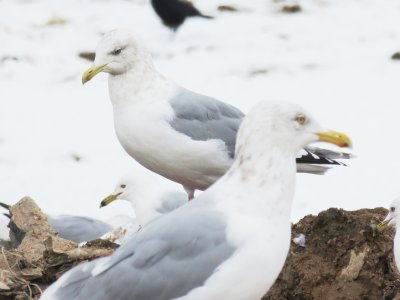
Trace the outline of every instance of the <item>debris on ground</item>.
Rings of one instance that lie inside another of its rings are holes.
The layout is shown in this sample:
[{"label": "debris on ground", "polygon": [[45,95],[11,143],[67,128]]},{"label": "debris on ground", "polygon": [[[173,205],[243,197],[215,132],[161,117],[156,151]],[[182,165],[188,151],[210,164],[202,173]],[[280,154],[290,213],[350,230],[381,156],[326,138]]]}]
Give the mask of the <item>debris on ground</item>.
[{"label": "debris on ground", "polygon": [[102,257],[111,254],[118,245],[106,240],[93,241],[82,246],[70,241],[60,238],[48,223],[47,218],[33,200],[27,196],[9,208],[10,220],[9,226],[10,230],[10,241],[6,244],[2,244],[0,256],[0,299],[39,299],[42,291],[49,285],[62,275],[66,271],[83,261],[91,260],[98,257]]}]

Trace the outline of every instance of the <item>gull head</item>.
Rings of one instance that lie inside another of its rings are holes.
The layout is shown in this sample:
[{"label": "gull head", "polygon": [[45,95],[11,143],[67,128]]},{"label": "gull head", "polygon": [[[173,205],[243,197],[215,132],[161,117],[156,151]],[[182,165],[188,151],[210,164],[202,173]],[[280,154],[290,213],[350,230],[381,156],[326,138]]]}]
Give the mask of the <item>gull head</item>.
[{"label": "gull head", "polygon": [[97,45],[94,64],[88,69],[84,73],[82,77],[82,83],[84,84],[89,81],[100,72],[104,72],[113,75],[120,75],[125,73],[135,67],[135,65],[144,60],[150,55],[144,47],[133,35],[130,31],[122,29],[115,29],[105,34]]},{"label": "gull head", "polygon": [[103,199],[100,204],[100,208],[106,206],[112,202],[119,199],[126,200],[132,203],[135,198],[135,187],[136,187],[142,183],[136,181],[134,177],[130,174],[121,178],[116,185],[113,193]]},{"label": "gull head", "polygon": [[400,197],[393,200],[393,201],[389,209],[389,211],[387,215],[383,221],[377,225],[377,227],[378,231],[382,231],[388,227],[388,226],[395,227],[398,219],[400,215]]},{"label": "gull head", "polygon": [[254,149],[261,152],[268,151],[273,147],[277,147],[279,151],[295,155],[302,148],[311,143],[320,141],[334,144],[340,147],[351,147],[352,143],[348,136],[340,132],[326,129],[320,126],[310,113],[309,113],[300,106],[292,103],[280,102],[261,102],[254,107],[246,117],[241,126],[237,138],[236,153],[239,155],[244,148]]}]

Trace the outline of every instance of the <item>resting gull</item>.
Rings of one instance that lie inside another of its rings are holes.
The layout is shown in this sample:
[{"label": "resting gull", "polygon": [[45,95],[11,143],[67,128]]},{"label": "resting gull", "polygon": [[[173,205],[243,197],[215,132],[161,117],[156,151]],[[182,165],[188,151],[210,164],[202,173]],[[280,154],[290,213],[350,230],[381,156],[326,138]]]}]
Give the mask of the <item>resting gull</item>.
[{"label": "resting gull", "polygon": [[195,199],[179,208],[152,221],[110,256],[79,265],[66,273],[43,293],[42,300],[78,299],[141,299],[164,300],[170,299],[189,300],[220,299],[239,300],[259,300],[272,285],[282,268],[289,249],[291,225],[290,216],[296,177],[295,154],[305,145],[320,140],[343,146],[348,145],[349,139],[321,128],[307,112],[297,105],[286,103],[259,103],[248,115],[241,126],[238,135],[235,161],[225,175],[216,183]]},{"label": "resting gull", "polygon": [[378,230],[383,231],[387,226],[391,226],[396,228],[396,233],[394,239],[394,248],[393,246],[394,256],[397,268],[400,272],[400,233],[398,229],[398,224],[400,224],[400,197],[393,200],[393,201],[389,209],[389,212],[386,217],[381,223],[377,225]]},{"label": "resting gull", "polygon": [[[233,106],[209,97],[195,93],[179,86],[159,73],[153,65],[151,55],[142,44],[135,39],[129,31],[118,29],[105,34],[97,46],[95,62],[83,75],[81,82],[85,83],[101,72],[109,73],[109,92],[113,107],[115,131],[121,144],[128,154],[145,167],[169,179],[182,184],[190,199],[194,197],[195,189],[205,190],[225,173],[233,162],[237,130],[244,116],[242,112]],[[319,164],[339,164],[327,156],[310,155],[306,150],[306,159],[298,158],[298,170],[313,173],[323,173],[327,168]]]},{"label": "resting gull", "polygon": [[[113,229],[111,225],[99,220],[87,217],[82,216],[64,215],[52,215],[46,214],[48,222],[53,229],[58,233],[60,237],[78,243],[89,241],[99,238]],[[10,205],[4,203],[0,203],[0,207],[1,206],[9,210]],[[5,215],[9,217],[9,213]]]},{"label": "resting gull", "polygon": [[182,191],[178,191],[175,187],[171,186],[171,182],[165,183],[163,178],[155,174],[148,174],[151,172],[144,171],[146,172],[134,173],[130,172],[121,178],[116,185],[113,193],[102,200],[100,207],[103,207],[118,199],[126,200],[130,202],[135,212],[137,223],[142,227],[150,221],[163,214],[168,213],[174,210],[187,202],[187,195]]}]

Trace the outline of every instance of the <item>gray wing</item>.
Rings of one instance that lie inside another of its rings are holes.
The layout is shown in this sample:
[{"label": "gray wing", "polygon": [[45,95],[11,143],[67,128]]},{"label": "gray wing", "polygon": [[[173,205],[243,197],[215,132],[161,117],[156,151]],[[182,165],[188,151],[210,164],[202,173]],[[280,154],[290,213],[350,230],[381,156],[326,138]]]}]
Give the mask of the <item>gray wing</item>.
[{"label": "gray wing", "polygon": [[79,243],[92,240],[99,238],[106,233],[112,230],[112,227],[108,224],[99,220],[96,220],[91,218],[79,216],[62,215],[58,216],[48,216],[48,221],[51,226],[58,232],[60,237]]},{"label": "gray wing", "polygon": [[174,192],[168,193],[162,196],[161,200],[161,204],[159,208],[158,207],[156,211],[162,214],[168,213],[187,203],[188,203],[188,198],[186,193],[175,191],[177,192]]},{"label": "gray wing", "polygon": [[176,115],[170,124],[174,129],[189,136],[194,140],[199,140],[204,141],[212,139],[218,139],[223,141],[226,145],[229,155],[233,158],[235,149],[236,135],[240,124],[244,116],[242,112],[233,106],[207,96],[202,95],[183,89],[170,101],[170,103]]},{"label": "gray wing", "polygon": [[203,285],[220,264],[230,257],[234,251],[234,247],[227,243],[225,229],[226,225],[223,218],[219,213],[201,207],[191,208],[193,202],[180,208],[153,221],[132,237],[109,257],[96,260],[89,263],[79,265],[64,275],[44,293],[42,300],[49,299],[94,299],[98,300],[107,299],[163,300],[172,299],[183,296],[193,289]]}]

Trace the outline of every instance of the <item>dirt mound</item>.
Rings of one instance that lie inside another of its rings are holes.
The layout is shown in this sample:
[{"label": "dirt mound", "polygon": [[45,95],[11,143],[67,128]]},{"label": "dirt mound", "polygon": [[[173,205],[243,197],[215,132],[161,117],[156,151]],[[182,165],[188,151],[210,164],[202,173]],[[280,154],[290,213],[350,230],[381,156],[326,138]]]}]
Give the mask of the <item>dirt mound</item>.
[{"label": "dirt mound", "polygon": [[[380,233],[375,230],[375,225],[383,219],[388,210],[381,208],[375,209],[364,209],[352,212],[335,209],[330,209],[321,213],[317,216],[307,216],[293,226],[292,237],[305,236],[305,244],[292,242],[288,259],[277,281],[263,300],[278,299],[294,299],[298,300],[319,299],[352,299],[400,299],[400,283],[393,257],[392,249],[394,232],[390,230]],[[80,262],[111,254],[117,246],[110,241],[98,240],[90,242],[81,247],[70,241],[59,238],[57,234],[49,225],[45,216],[31,199],[25,198],[10,208],[11,221],[9,225],[11,233],[11,242],[0,248],[0,299],[38,299],[44,289],[66,271]]]},{"label": "dirt mound", "polygon": [[263,300],[276,299],[296,299],[300,300],[317,299],[349,299],[353,300],[362,299],[400,299],[400,283],[393,257],[392,249],[394,232],[390,230],[380,233],[375,230],[375,225],[383,219],[387,212],[385,208],[365,209],[350,212],[337,209],[330,209],[321,213],[317,216],[307,216],[292,227],[292,238],[305,234],[305,246],[292,242],[289,254],[283,270],[274,285]]}]

